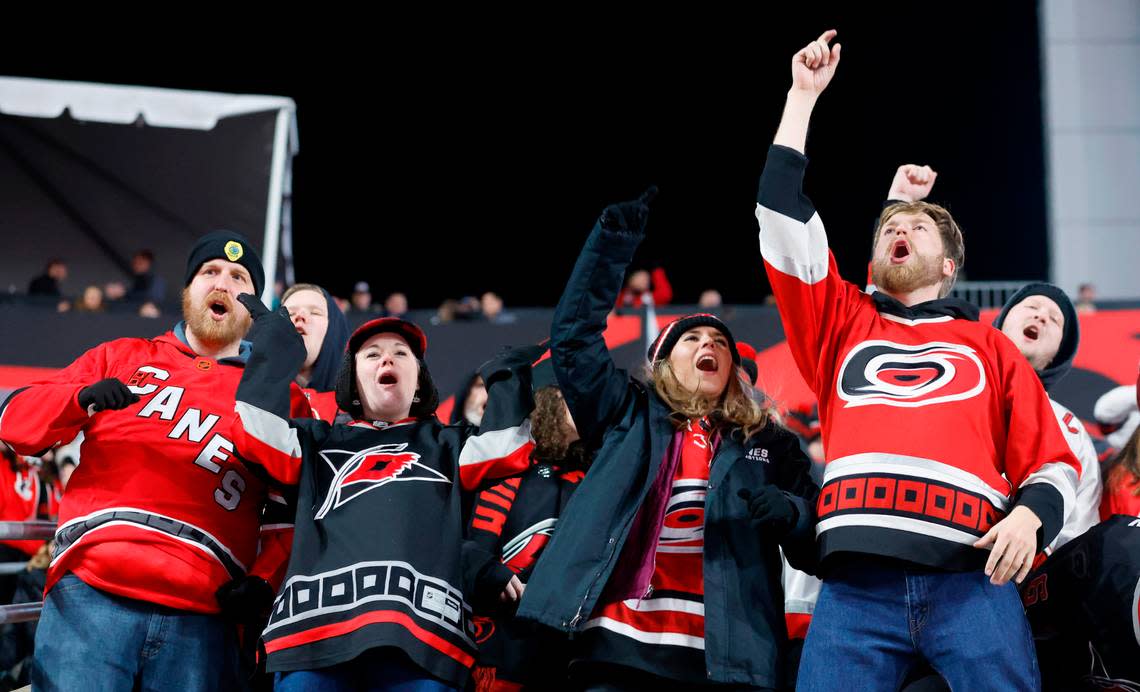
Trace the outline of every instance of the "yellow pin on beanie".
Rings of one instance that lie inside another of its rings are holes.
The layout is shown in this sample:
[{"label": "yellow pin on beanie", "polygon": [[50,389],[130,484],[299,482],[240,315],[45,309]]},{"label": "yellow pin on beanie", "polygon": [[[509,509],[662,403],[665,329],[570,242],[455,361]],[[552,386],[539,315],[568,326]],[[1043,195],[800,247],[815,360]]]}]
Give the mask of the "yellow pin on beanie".
[{"label": "yellow pin on beanie", "polygon": [[231,231],[222,230],[209,233],[198,240],[188,255],[184,285],[189,285],[203,263],[213,259],[221,259],[240,264],[249,271],[255,293],[261,295],[265,282],[264,271],[260,258],[250,241],[242,234]]},{"label": "yellow pin on beanie", "polygon": [[242,245],[235,241],[228,241],[224,247],[224,254],[229,261],[236,262],[243,256],[244,252]]}]

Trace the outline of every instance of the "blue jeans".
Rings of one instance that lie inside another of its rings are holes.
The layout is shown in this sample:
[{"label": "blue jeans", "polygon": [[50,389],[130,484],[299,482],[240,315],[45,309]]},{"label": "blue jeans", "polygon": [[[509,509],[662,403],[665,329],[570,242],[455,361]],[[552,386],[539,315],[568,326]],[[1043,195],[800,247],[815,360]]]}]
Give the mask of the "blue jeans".
[{"label": "blue jeans", "polygon": [[926,660],[956,690],[999,690],[1003,692],[1040,690],[1040,677],[1031,632],[1015,585],[993,586],[983,572],[936,572],[861,562],[843,567],[824,581],[806,638],[796,689],[810,691],[897,690],[910,668],[920,659]]},{"label": "blue jeans", "polygon": [[355,659],[326,668],[276,673],[274,688],[275,692],[352,692],[359,690],[394,692],[458,692],[455,688],[434,677],[410,661],[399,650],[385,648],[370,650]]},{"label": "blue jeans", "polygon": [[186,612],[109,594],[90,587],[71,573],[58,580],[47,595],[36,635],[32,683],[36,692],[84,690],[198,691],[244,689],[245,684],[238,670],[238,646],[235,628],[216,616]]}]

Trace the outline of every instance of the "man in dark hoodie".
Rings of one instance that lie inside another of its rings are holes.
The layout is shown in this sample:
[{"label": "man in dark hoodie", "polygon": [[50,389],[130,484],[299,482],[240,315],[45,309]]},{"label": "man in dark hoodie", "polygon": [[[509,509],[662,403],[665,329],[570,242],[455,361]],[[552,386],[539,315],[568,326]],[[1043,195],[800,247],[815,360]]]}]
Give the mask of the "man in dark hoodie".
[{"label": "man in dark hoodie", "polygon": [[336,379],[349,334],[348,321],[329,293],[315,284],[299,283],[291,287],[283,294],[282,304],[287,310],[296,329],[303,339],[306,349],[306,358],[296,378],[296,382],[303,390],[318,418],[331,423],[336,416],[337,408],[335,400]]},{"label": "man in dark hoodie", "polygon": [[[1079,345],[1080,333],[1076,310],[1067,295],[1058,287],[1047,283],[1032,283],[1019,290],[1006,302],[994,323],[1018,348],[1034,368],[1047,393],[1071,368]],[[1038,558],[1038,563],[1066,543],[1085,532],[1099,521],[1099,509],[1102,487],[1097,456],[1091,439],[1080,420],[1064,406],[1050,398],[1050,402],[1065,439],[1073,453],[1081,463],[1082,469],[1074,508],[1065,518],[1061,531]]]}]

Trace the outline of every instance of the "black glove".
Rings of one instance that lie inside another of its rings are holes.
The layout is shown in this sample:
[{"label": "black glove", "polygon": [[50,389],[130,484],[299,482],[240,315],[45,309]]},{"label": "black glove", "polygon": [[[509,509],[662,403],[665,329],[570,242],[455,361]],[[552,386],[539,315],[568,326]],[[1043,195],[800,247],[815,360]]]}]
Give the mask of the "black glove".
[{"label": "black glove", "polygon": [[[488,558],[477,571],[474,580],[474,589],[469,602],[475,610],[481,613],[490,613],[495,612],[504,607],[499,597],[515,574],[511,569],[487,553]],[[512,609],[516,604],[508,604]]]},{"label": "black glove", "polygon": [[652,184],[637,200],[629,201],[610,205],[606,207],[601,216],[600,222],[603,228],[613,231],[622,231],[640,234],[644,232],[648,217],[649,203],[657,196],[658,188]]},{"label": "black glove", "polygon": [[216,592],[216,598],[221,608],[221,616],[228,621],[239,624],[263,622],[268,619],[274,599],[275,593],[267,581],[258,576],[246,575],[223,584]]},{"label": "black glove", "polygon": [[530,366],[547,351],[549,344],[548,340],[540,344],[517,347],[504,350],[491,359],[482,364],[477,371],[487,385],[499,374],[522,370]]},{"label": "black glove", "polygon": [[782,491],[772,485],[765,485],[759,490],[755,494],[747,489],[739,489],[738,496],[748,503],[748,511],[753,522],[772,531],[781,536],[793,527],[800,513],[792,502]]},{"label": "black glove", "polygon": [[275,311],[270,310],[255,295],[242,293],[236,298],[249,312],[254,321],[245,339],[252,343],[255,350],[260,344],[261,348],[287,349],[290,355],[300,356],[302,363],[306,354],[303,340],[293,324],[286,308],[282,306]]},{"label": "black glove", "polygon": [[78,397],[78,402],[82,408],[88,409],[93,405],[95,411],[122,409],[140,400],[139,396],[129,390],[123,382],[115,378],[106,378],[80,390]]}]

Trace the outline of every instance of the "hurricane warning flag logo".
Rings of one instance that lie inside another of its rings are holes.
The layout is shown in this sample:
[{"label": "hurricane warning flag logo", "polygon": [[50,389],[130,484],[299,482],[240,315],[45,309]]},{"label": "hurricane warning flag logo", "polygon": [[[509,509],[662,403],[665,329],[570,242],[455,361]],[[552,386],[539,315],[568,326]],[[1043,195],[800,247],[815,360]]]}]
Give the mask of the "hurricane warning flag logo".
[{"label": "hurricane warning flag logo", "polygon": [[[314,518],[319,520],[335,509],[365,493],[393,482],[412,481],[435,482],[450,482],[443,474],[419,462],[421,454],[406,451],[407,443],[378,445],[356,453],[328,449],[319,453],[335,472],[326,498]],[[339,468],[332,457],[345,455],[349,459]]]},{"label": "hurricane warning flag logo", "polygon": [[550,518],[539,522],[528,528],[503,545],[502,552],[502,562],[516,574],[534,565],[537,560],[539,554],[549,541],[558,519]]},{"label": "hurricane warning flag logo", "polygon": [[985,372],[974,349],[958,344],[935,342],[918,345],[906,345],[880,340],[870,340],[857,345],[845,358],[838,375],[837,392],[847,408],[877,404],[901,407],[917,407],[968,399],[981,393],[985,387]]}]

